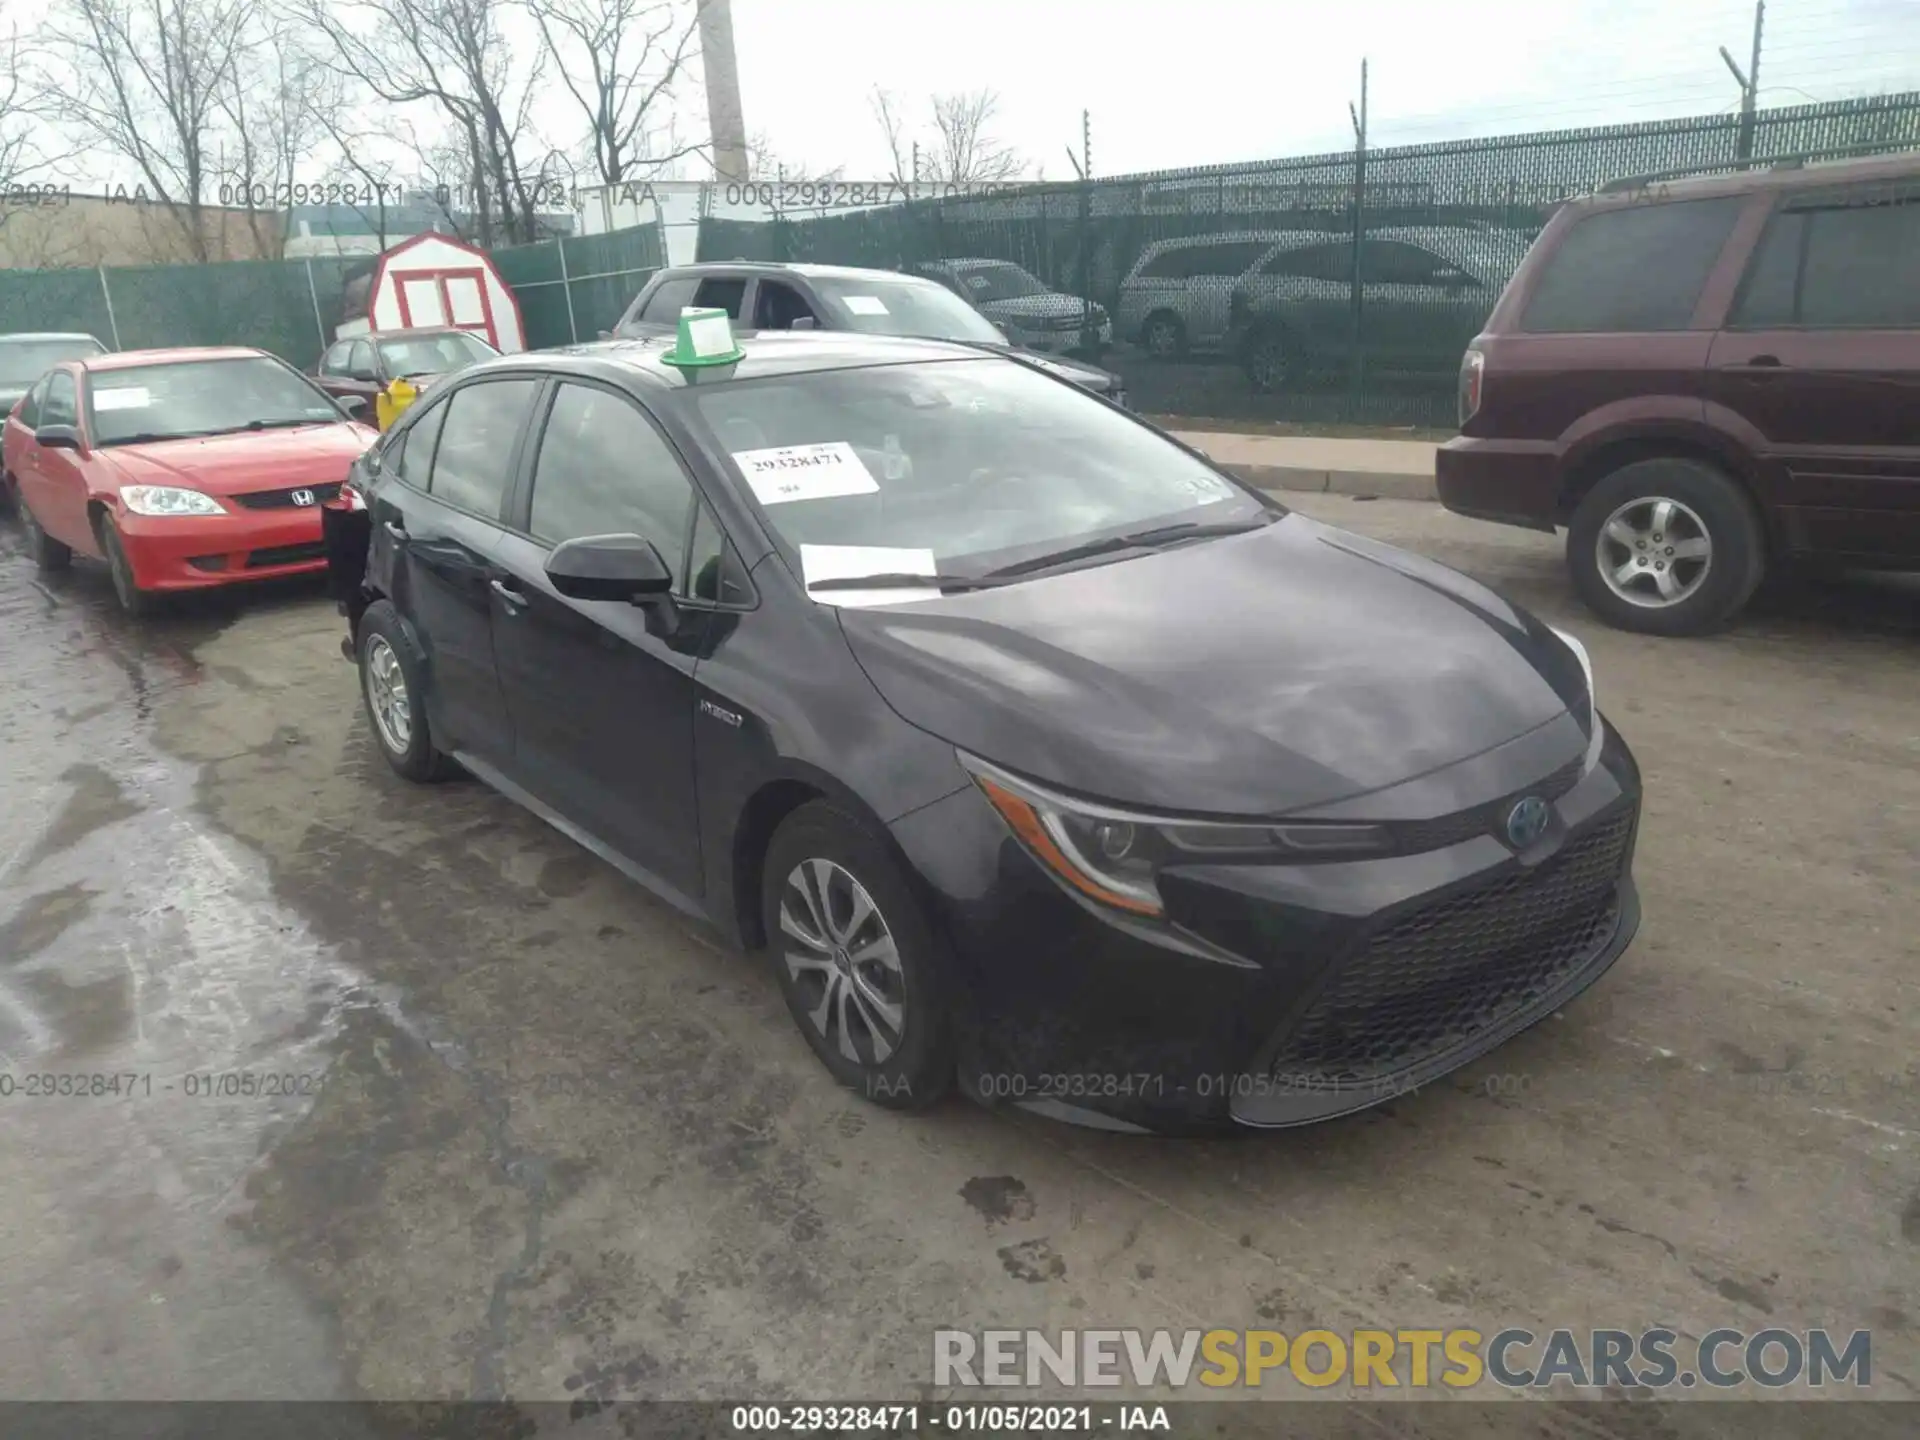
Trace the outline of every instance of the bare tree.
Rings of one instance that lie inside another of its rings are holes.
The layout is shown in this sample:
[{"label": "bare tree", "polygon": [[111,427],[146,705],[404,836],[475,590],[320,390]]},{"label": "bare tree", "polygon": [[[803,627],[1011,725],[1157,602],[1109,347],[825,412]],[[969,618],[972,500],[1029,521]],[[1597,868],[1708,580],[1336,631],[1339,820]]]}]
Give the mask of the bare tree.
[{"label": "bare tree", "polygon": [[533,144],[530,110],[544,73],[546,54],[538,51],[529,65],[516,66],[501,21],[511,0],[292,0],[294,14],[328,45],[333,62],[380,101],[392,106],[433,105],[445,121],[448,135],[463,157],[459,175],[440,182],[454,198],[450,213],[469,208],[475,240],[482,245],[531,240],[537,232],[536,212],[554,177],[550,163],[526,166],[522,156]]},{"label": "bare tree", "polygon": [[686,78],[698,24],[697,6],[682,6],[674,0],[525,0],[565,87],[587,122],[593,170],[602,184],[617,185],[635,178],[636,172],[653,173],[663,164],[697,151],[698,145],[680,145],[671,133],[671,109],[676,87]]},{"label": "bare tree", "polygon": [[56,64],[36,76],[40,100],[70,129],[96,149],[132,166],[151,195],[181,227],[190,257],[203,262],[213,257],[207,220],[208,186],[215,177],[223,101],[233,91],[239,57],[253,39],[251,23],[256,7],[248,0],[59,0],[45,33],[45,47]]},{"label": "bare tree", "polygon": [[1008,181],[1020,177],[1025,165],[1018,153],[995,137],[992,128],[999,105],[995,91],[982,89],[970,93],[935,95],[933,102],[935,140],[928,178],[945,183],[984,183]]},{"label": "bare tree", "polygon": [[887,178],[895,185],[905,185],[918,178],[917,152],[914,143],[907,135],[899,101],[891,92],[876,86],[869,99],[888,147],[891,169]]},{"label": "bare tree", "polygon": [[814,166],[795,158],[778,153],[765,131],[755,131],[749,137],[746,145],[749,180],[795,183],[844,179],[844,165],[836,165],[830,169]]},{"label": "bare tree", "polygon": [[293,205],[307,195],[310,187],[297,183],[327,127],[326,107],[334,98],[334,78],[315,57],[302,48],[285,22],[277,23],[236,61],[231,80],[215,97],[231,135],[231,145],[222,145],[219,170],[223,191],[244,208],[255,254],[265,259],[284,256]]}]

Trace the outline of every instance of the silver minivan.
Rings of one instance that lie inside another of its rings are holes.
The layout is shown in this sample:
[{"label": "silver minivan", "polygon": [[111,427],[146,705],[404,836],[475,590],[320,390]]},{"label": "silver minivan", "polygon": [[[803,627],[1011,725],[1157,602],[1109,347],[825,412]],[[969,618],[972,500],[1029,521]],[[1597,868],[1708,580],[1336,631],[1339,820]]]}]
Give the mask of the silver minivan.
[{"label": "silver minivan", "polygon": [[1115,330],[1120,338],[1139,345],[1156,358],[1169,358],[1192,352],[1220,351],[1226,347],[1229,327],[1228,304],[1233,285],[1288,235],[1283,231],[1236,231],[1156,241],[1144,249],[1120,286]]}]

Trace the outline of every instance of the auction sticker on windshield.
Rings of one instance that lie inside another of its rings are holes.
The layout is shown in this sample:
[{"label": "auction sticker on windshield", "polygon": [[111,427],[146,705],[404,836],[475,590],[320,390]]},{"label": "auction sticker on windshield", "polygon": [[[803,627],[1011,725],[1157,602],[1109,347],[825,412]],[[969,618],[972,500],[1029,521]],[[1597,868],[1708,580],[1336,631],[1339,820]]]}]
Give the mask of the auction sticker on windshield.
[{"label": "auction sticker on windshield", "polygon": [[151,401],[149,390],[143,387],[122,387],[111,389],[96,389],[93,394],[93,406],[96,412],[150,407]]},{"label": "auction sticker on windshield", "polygon": [[850,444],[843,442],[824,443],[733,452],[733,456],[760,503],[770,505],[798,501],[877,493],[878,483]]},{"label": "auction sticker on windshield", "polygon": [[853,313],[864,315],[886,315],[888,311],[883,301],[879,297],[862,295],[848,295],[843,297],[843,302],[847,309]]}]

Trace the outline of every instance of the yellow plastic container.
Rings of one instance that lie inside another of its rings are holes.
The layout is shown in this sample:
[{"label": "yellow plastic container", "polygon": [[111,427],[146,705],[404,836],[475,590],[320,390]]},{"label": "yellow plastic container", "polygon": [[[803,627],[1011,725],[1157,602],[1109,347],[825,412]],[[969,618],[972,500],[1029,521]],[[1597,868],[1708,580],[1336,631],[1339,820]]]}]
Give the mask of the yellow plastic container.
[{"label": "yellow plastic container", "polygon": [[398,377],[376,396],[376,414],[378,429],[383,432],[390,428],[407,407],[418,397],[418,389],[403,377]]}]

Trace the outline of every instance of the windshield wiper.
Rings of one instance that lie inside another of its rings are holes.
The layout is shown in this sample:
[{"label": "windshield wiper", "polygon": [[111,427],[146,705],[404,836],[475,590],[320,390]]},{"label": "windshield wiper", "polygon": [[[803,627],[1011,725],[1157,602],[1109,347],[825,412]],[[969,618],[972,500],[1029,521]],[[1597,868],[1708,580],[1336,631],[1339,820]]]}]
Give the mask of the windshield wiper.
[{"label": "windshield wiper", "polygon": [[987,571],[988,578],[1013,578],[1032,574],[1076,561],[1132,549],[1145,549],[1179,541],[1235,535],[1263,528],[1277,517],[1267,516],[1260,519],[1236,522],[1181,522],[1099,539]]},{"label": "windshield wiper", "polygon": [[836,577],[813,582],[807,585],[807,591],[851,590],[905,588],[936,589],[944,591],[954,591],[990,588],[1002,582],[991,578],[974,578],[949,575],[930,575],[905,572],[887,572],[873,575]]},{"label": "windshield wiper", "polygon": [[293,417],[270,420],[252,420],[239,425],[195,432],[196,436],[210,436],[259,431],[268,429],[289,428],[335,423],[331,420],[320,417]]}]

